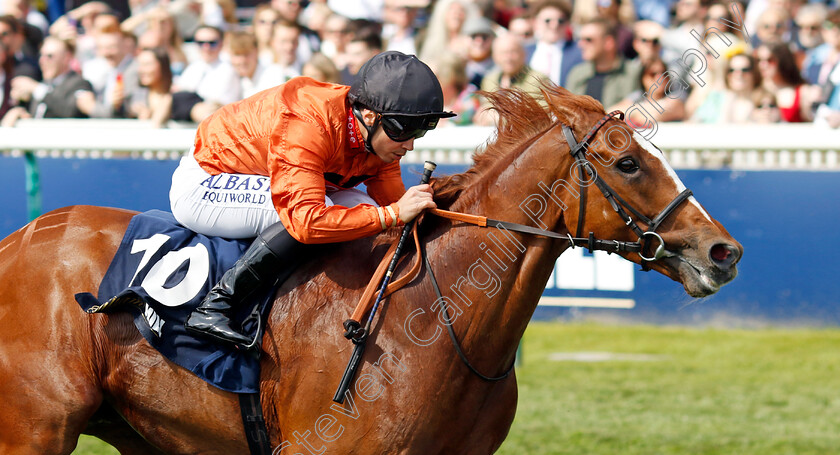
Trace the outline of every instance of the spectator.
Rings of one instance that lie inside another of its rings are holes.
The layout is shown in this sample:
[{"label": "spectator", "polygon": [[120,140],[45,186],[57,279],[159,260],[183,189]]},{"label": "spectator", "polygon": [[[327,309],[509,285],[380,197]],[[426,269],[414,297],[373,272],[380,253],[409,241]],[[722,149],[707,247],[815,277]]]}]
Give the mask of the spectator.
[{"label": "spectator", "polygon": [[327,3],[331,10],[338,14],[351,19],[359,19],[371,21],[382,21],[382,13],[384,4],[384,0],[328,0]]},{"label": "spectator", "polygon": [[142,50],[137,56],[138,68],[138,74],[140,86],[131,96],[129,116],[143,120],[149,120],[157,128],[164,126],[171,116],[173,98],[171,91],[173,76],[169,59],[169,51],[163,47]]},{"label": "spectator", "polygon": [[31,0],[5,0],[5,9],[0,8],[3,14],[8,14],[13,16],[20,20],[26,26],[30,26],[34,27],[39,31],[39,35],[42,39],[48,34],[49,22],[43,14],[36,9],[32,8]]},{"label": "spectator", "polygon": [[[41,80],[41,74],[36,59],[22,51],[25,39],[21,22],[16,18],[10,15],[0,16],[0,40],[7,48],[13,63],[13,76],[28,76],[37,80]],[[33,55],[38,53],[34,51]]]},{"label": "spectator", "polygon": [[712,2],[709,0],[678,0],[676,4],[674,18],[672,22],[672,27],[666,30],[663,36],[663,61],[670,62],[682,57],[685,51],[691,48],[695,48],[698,44],[695,38],[691,34],[692,30],[696,32],[701,37],[705,35],[705,27],[704,22],[707,15],[708,6]]},{"label": "spectator", "polygon": [[567,87],[572,93],[589,95],[599,101],[606,107],[617,103],[630,93],[641,88],[640,83],[641,68],[632,62],[628,62],[620,55],[618,50],[615,25],[604,19],[594,19],[581,26],[579,42],[584,62],[577,65],[569,72]]},{"label": "spectator", "polygon": [[620,0],[596,0],[596,9],[597,17],[606,19],[614,23],[616,27],[616,31],[617,43],[620,55],[626,59],[630,60],[637,56],[633,46],[633,33],[632,28],[627,25],[627,23],[634,22],[635,16],[626,21],[620,16],[620,10],[626,5],[632,6],[632,1],[625,4]]},{"label": "spectator", "polygon": [[474,117],[481,107],[481,101],[477,93],[477,87],[470,83],[466,70],[466,60],[457,54],[449,53],[434,62],[432,68],[441,85],[444,101],[444,110],[454,112],[456,117],[441,119],[438,126],[445,126],[449,125],[462,126],[471,125]]},{"label": "spectator", "polygon": [[823,39],[821,33],[823,24],[827,17],[828,11],[825,5],[816,3],[812,3],[801,7],[798,11],[795,20],[795,27],[797,31],[797,43],[799,47],[805,51],[809,51],[823,44]]},{"label": "spectator", "polygon": [[[492,55],[497,69],[487,74],[483,81],[481,90],[491,92],[503,88],[519,88],[535,96],[541,96],[540,86],[550,81],[545,75],[534,70],[527,65],[525,50],[522,41],[517,37],[511,34],[500,36],[494,41]],[[487,103],[483,102],[480,111],[474,118],[474,123],[485,125],[493,125],[497,119],[495,112],[490,109]]]},{"label": "spectator", "polygon": [[648,20],[659,24],[664,28],[669,27],[671,19],[671,10],[675,2],[674,0],[634,0],[633,2],[636,13],[639,20]]},{"label": "spectator", "polygon": [[291,78],[301,74],[303,60],[300,59],[300,54],[298,48],[300,42],[301,29],[299,25],[281,18],[279,22],[275,25],[272,35],[271,47],[274,53],[274,60],[272,66],[276,68],[274,71],[279,71],[282,75],[282,79],[281,83]]},{"label": "spectator", "polygon": [[435,4],[420,50],[420,59],[424,61],[433,61],[438,57],[448,52],[454,52],[465,56],[465,50],[467,46],[467,38],[460,33],[463,25],[469,18],[479,16],[477,5],[467,0],[440,0]]},{"label": "spectator", "polygon": [[297,57],[296,61],[301,62],[307,61],[313,53],[318,51],[320,47],[320,39],[317,33],[302,25],[300,21],[300,15],[303,10],[303,6],[304,0],[271,0],[271,6],[279,13],[280,17],[290,23],[297,24],[299,28],[298,35],[299,42],[296,47]]},{"label": "spectator", "polygon": [[508,24],[508,32],[513,34],[520,38],[526,48],[535,42],[534,39],[534,35],[533,18],[526,12],[525,12],[512,16]]},{"label": "spectator", "polygon": [[666,94],[666,90],[671,83],[670,79],[674,73],[668,72],[665,63],[658,57],[643,61],[640,82],[642,88],[631,93],[628,97],[605,110],[610,111],[617,110],[627,111],[633,104],[647,102],[656,103],[662,110],[647,108],[649,117],[645,117],[639,110],[633,110],[627,117],[627,121],[632,123],[637,127],[641,127],[651,120],[656,122],[679,121],[685,119],[685,104],[682,97]]},{"label": "spectator", "polygon": [[224,31],[235,30],[238,25],[238,19],[236,15],[236,4],[234,0],[203,0],[201,3],[201,14],[199,23],[203,25],[209,25],[214,26]]},{"label": "spectator", "polygon": [[19,107],[11,109],[3,120],[4,126],[12,126],[20,118],[82,118],[87,116],[78,109],[76,102],[76,93],[80,91],[92,91],[91,83],[83,79],[81,75],[71,69],[71,63],[74,58],[73,45],[54,37],[47,37],[42,46],[39,60],[40,68],[44,78],[43,83],[26,76],[18,76],[12,80],[12,97],[22,103],[26,103],[29,108]]},{"label": "spectator", "polygon": [[752,56],[743,53],[732,56],[728,61],[726,66],[727,70],[726,82],[728,91],[723,114],[723,123],[746,123],[754,120],[756,106],[760,103],[763,93],[760,74],[757,63]]},{"label": "spectator", "polygon": [[840,127],[840,9],[835,9],[828,15],[824,25],[823,38],[825,39],[826,55],[824,62],[821,66],[818,78],[823,90],[821,98],[822,102],[817,111],[815,123],[836,128]]},{"label": "spectator", "polygon": [[779,43],[771,45],[760,45],[755,52],[759,70],[761,74],[763,87],[774,95],[783,121],[788,122],[797,122],[810,121],[814,118],[812,108],[819,98],[818,91],[807,84],[796,65],[793,54],[786,43]]},{"label": "spectator", "polygon": [[0,0],[7,2],[6,15],[13,17],[17,20],[17,26],[22,34],[23,39],[21,44],[20,51],[25,55],[32,58],[37,61],[37,55],[46,33],[40,27],[27,22],[27,12],[29,9],[29,0]]},{"label": "spectator", "polygon": [[273,34],[273,30],[280,19],[280,14],[267,3],[264,3],[257,6],[253,18],[252,29],[257,42],[259,57],[260,61],[265,65],[273,63],[274,58],[274,54],[271,48],[271,41]]},{"label": "spectator", "polygon": [[822,4],[810,4],[801,7],[796,17],[797,36],[800,47],[805,51],[804,59],[799,65],[802,70],[803,77],[811,84],[818,84],[821,67],[831,52],[831,46],[825,43],[824,35],[829,31],[822,26],[828,18],[828,9]]},{"label": "spectator", "polygon": [[761,78],[755,59],[744,53],[732,56],[725,64],[726,72],[723,87],[710,91],[702,102],[692,114],[692,121],[703,123],[743,123],[753,120],[755,107],[760,104],[764,94],[761,84]]},{"label": "spectator", "polygon": [[82,76],[92,84],[94,92],[84,92],[77,97],[78,108],[90,117],[103,118],[123,118],[126,114],[125,100],[138,86],[137,67],[134,57],[136,50],[136,38],[132,34],[119,31],[99,35],[97,39],[97,57],[86,64],[82,67]]},{"label": "spectator", "polygon": [[383,44],[377,29],[369,26],[362,28],[355,32],[346,47],[347,55],[347,64],[344,70],[342,70],[342,83],[345,85],[351,85],[362,66],[367,61],[374,56],[382,52]]},{"label": "spectator", "polygon": [[321,52],[332,60],[340,71],[346,68],[347,63],[346,46],[352,37],[349,19],[338,14],[334,14],[327,18],[322,35]]},{"label": "spectator", "polygon": [[[94,1],[85,4],[61,17],[50,27],[50,34],[63,40],[75,42],[77,63],[76,70],[81,70],[82,66],[97,57],[97,40],[99,35],[106,33],[114,33],[120,30],[120,19],[103,3]],[[77,16],[81,19],[73,19]]]},{"label": "spectator", "polygon": [[753,42],[753,47],[757,47],[762,44],[771,45],[779,43],[790,43],[792,39],[791,28],[791,20],[788,12],[779,8],[769,8],[759,15],[756,32],[752,34]]},{"label": "spectator", "polygon": [[333,14],[332,10],[325,3],[315,2],[310,2],[303,10],[299,17],[299,23],[311,30],[317,35],[319,42],[327,19]]},{"label": "spectator", "polygon": [[182,39],[177,27],[174,17],[164,8],[160,7],[152,10],[146,15],[147,19],[144,33],[138,39],[140,49],[162,47],[167,50],[172,72],[175,77],[181,75],[189,62],[182,48]]},{"label": "spectator", "polygon": [[232,65],[239,77],[239,98],[245,98],[250,97],[258,92],[276,86],[289,79],[283,72],[283,68],[276,64],[266,65],[259,61],[256,38],[252,32],[238,31],[228,35],[228,48]]},{"label": "spectator", "polygon": [[413,55],[417,55],[417,45],[418,33],[414,25],[417,15],[417,9],[407,5],[406,0],[385,0],[384,18],[385,22],[382,34],[384,42],[387,43],[384,50],[395,50],[406,54]]},{"label": "spectator", "polygon": [[643,64],[660,58],[662,51],[662,37],[665,29],[659,24],[652,21],[643,20],[635,23],[634,28],[633,48],[637,54],[638,61]]},{"label": "spectator", "polygon": [[493,24],[490,20],[483,17],[475,17],[468,20],[463,26],[462,33],[470,38],[467,50],[466,72],[470,84],[480,88],[482,79],[492,69],[494,65],[492,57],[492,44],[495,37],[495,33],[493,29]]},{"label": "spectator", "polygon": [[13,100],[11,96],[11,82],[14,70],[14,61],[12,55],[7,46],[1,39],[0,42],[0,118],[1,120],[13,105]]},{"label": "spectator", "polygon": [[544,0],[533,5],[534,29],[536,43],[526,48],[526,58],[531,68],[548,76],[551,81],[558,85],[565,86],[570,69],[582,61],[580,49],[574,43],[569,22],[571,10],[564,1],[556,0]]},{"label": "spectator", "polygon": [[302,72],[302,76],[306,76],[324,82],[337,84],[341,84],[341,76],[340,72],[332,60],[321,53],[315,53],[310,60],[303,65]]},{"label": "spectator", "polygon": [[777,123],[781,121],[781,114],[773,94],[765,89],[759,88],[755,106],[752,117],[753,122],[758,123]]},{"label": "spectator", "polygon": [[172,119],[178,120],[199,122],[223,105],[239,100],[239,81],[236,73],[230,64],[220,59],[222,44],[222,31],[215,27],[207,26],[201,26],[196,32],[194,39],[199,48],[200,59],[189,64],[180,77],[176,79],[173,89],[173,106]]},{"label": "spectator", "polygon": [[[707,66],[700,79],[706,83],[701,85],[693,78],[689,77],[686,69],[681,66],[679,75],[685,83],[691,84],[686,104],[687,117],[696,120],[700,114],[694,114],[703,103],[712,105],[722,102],[722,95],[726,88],[726,59],[733,55],[747,51],[748,47],[745,41],[735,41],[733,45],[721,51],[720,58],[716,58],[708,49],[702,48]],[[694,72],[699,67],[695,65]],[[715,109],[710,110],[714,112],[719,112]],[[712,100],[706,99],[712,96]]]}]

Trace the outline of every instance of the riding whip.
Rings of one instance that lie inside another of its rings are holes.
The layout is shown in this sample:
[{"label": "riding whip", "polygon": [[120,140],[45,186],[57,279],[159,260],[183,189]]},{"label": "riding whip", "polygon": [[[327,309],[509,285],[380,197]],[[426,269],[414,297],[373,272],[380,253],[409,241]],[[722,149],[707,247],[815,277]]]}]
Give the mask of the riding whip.
[{"label": "riding whip", "polygon": [[[334,402],[343,404],[346,392],[349,388],[361,361],[366,345],[367,338],[370,333],[373,319],[384,296],[386,288],[390,282],[403,249],[412,229],[414,219],[405,224],[397,245],[396,249],[381,283],[377,297],[368,317],[364,329],[359,329],[357,321],[349,320],[344,323],[346,331],[345,336],[351,339],[355,346],[338,388],[333,398]],[[424,164],[424,172],[420,184],[427,184],[437,164],[427,160]]]}]

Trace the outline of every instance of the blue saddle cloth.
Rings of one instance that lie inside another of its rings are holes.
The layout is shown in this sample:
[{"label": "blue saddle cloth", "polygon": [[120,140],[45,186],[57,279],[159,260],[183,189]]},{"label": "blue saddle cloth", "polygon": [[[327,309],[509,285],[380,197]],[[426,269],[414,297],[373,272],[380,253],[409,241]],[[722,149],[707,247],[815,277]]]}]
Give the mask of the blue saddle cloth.
[{"label": "blue saddle cloth", "polygon": [[[76,294],[76,300],[87,313],[130,310],[134,315],[134,324],[146,340],[169,360],[191,371],[208,383],[222,390],[238,393],[256,393],[259,389],[259,358],[253,354],[241,351],[230,345],[215,342],[206,338],[196,338],[185,330],[184,322],[189,314],[247,248],[251,241],[233,240],[196,234],[177,223],[171,213],[154,210],[133,217],[95,297],[89,293]],[[263,295],[256,296],[263,321],[267,317],[269,299],[273,296],[273,289]],[[256,334],[257,324],[253,318],[242,327],[248,333]],[[253,304],[245,306],[236,317],[240,322],[246,319]]]}]

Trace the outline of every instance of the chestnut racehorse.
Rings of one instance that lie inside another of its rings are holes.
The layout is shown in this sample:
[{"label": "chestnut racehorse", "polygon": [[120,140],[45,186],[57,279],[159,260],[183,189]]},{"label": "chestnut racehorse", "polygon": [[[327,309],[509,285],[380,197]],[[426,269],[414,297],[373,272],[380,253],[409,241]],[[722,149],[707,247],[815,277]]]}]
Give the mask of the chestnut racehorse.
[{"label": "chestnut racehorse", "polygon": [[[343,336],[341,324],[349,315],[396,232],[334,246],[328,258],[303,265],[278,291],[263,341],[260,397],[275,454],[491,454],[502,444],[514,419],[517,397],[515,373],[494,383],[480,378],[465,366],[447,335],[441,308],[446,308],[465,357],[478,372],[495,377],[506,372],[558,257],[570,241],[456,222],[426,214],[419,233],[444,298],[437,298],[427,270],[392,296],[379,313],[353,387],[341,407],[331,401],[353,347]],[[140,336],[128,314],[84,314],[74,300],[75,292],[96,292],[134,212],[77,205],[47,213],[0,242],[0,424],[0,454],[70,454],[82,433],[98,436],[125,454],[247,454],[248,450],[236,396],[212,387],[161,356]],[[595,174],[621,198],[620,207],[630,207],[651,220],[672,205],[656,229],[666,253],[645,265],[681,283],[690,296],[708,296],[733,279],[743,248],[691,197],[681,197],[684,187],[657,149],[592,99],[546,86],[543,104],[518,91],[503,91],[490,95],[499,117],[498,135],[479,152],[469,172],[433,180],[438,207],[546,229],[570,237],[592,233],[598,239],[635,242],[640,236],[624,223],[627,216],[644,225],[644,219],[623,210],[621,216],[594,185],[585,186]],[[563,126],[568,125],[574,139],[588,144],[588,165],[576,165]],[[397,270],[398,277],[417,256],[412,251]],[[617,253],[641,264],[639,251]]]}]

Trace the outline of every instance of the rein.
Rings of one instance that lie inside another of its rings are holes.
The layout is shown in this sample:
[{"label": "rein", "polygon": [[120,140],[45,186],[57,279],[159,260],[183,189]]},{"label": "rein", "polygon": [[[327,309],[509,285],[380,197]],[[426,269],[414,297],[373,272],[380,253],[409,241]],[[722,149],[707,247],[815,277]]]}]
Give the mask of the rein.
[{"label": "rein", "polygon": [[[570,147],[570,153],[578,165],[584,168],[590,177],[594,175],[594,182],[613,209],[639,238],[636,242],[596,239],[592,231],[587,237],[581,237],[585,215],[587,186],[579,181],[580,194],[579,215],[575,237],[520,224],[491,219],[487,217],[431,208],[427,213],[444,218],[483,227],[495,227],[517,232],[568,241],[571,247],[586,247],[589,251],[626,252],[637,252],[642,260],[642,271],[650,270],[648,263],[666,257],[677,255],[665,249],[665,244],[661,236],[655,232],[664,220],[680,205],[693,194],[688,188],[677,196],[658,214],[652,219],[648,218],[621,197],[593,171],[594,167],[586,156],[586,149],[590,146],[589,142],[603,125],[617,115],[620,120],[624,119],[624,113],[617,110],[603,116],[578,143],[571,128],[561,123],[562,131]],[[453,328],[449,312],[427,256],[419,240],[416,223],[413,232],[418,258],[407,274],[388,286],[384,295],[389,295],[407,284],[419,275],[421,261],[424,263],[436,294],[441,303],[446,327],[458,355],[470,371],[484,381],[493,382],[508,378],[514,367],[515,360],[502,375],[493,377],[482,374],[469,362],[461,347]],[[383,260],[365,291],[350,320],[345,321],[345,329],[350,321],[361,321],[372,305],[372,296],[388,262],[395,244]],[[652,240],[656,240],[658,244],[652,256],[644,256]],[[628,209],[640,221],[648,226],[643,231],[628,213]],[[352,335],[349,330],[344,336]]]}]

